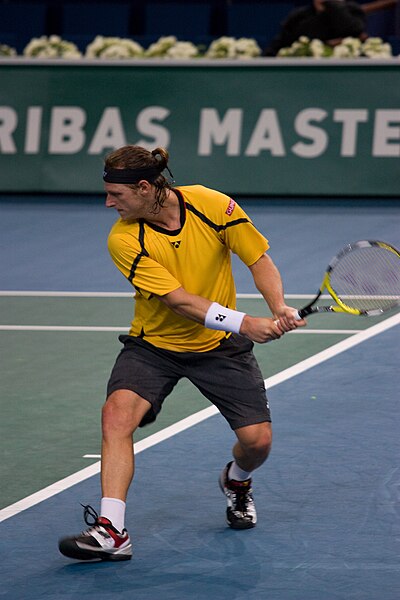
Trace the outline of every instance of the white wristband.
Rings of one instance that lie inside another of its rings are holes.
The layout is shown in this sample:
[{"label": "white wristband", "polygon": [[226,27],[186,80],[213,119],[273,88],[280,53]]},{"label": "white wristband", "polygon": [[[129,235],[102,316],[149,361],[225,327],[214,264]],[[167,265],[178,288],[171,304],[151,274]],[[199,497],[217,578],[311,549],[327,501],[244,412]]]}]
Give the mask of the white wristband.
[{"label": "white wristband", "polygon": [[205,327],[216,330],[220,330],[228,332],[239,333],[240,328],[244,317],[246,313],[241,312],[224,307],[214,301],[210,306],[206,314],[204,323]]}]

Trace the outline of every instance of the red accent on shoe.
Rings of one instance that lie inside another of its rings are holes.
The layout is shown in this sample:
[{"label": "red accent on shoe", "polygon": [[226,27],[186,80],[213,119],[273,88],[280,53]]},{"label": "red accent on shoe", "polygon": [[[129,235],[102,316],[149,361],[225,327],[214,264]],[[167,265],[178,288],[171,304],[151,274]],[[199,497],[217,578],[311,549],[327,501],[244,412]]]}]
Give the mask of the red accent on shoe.
[{"label": "red accent on shoe", "polygon": [[112,538],[114,540],[115,548],[118,548],[127,541],[129,537],[126,528],[121,533],[114,527],[109,519],[105,517],[98,517],[96,525],[102,526]]}]

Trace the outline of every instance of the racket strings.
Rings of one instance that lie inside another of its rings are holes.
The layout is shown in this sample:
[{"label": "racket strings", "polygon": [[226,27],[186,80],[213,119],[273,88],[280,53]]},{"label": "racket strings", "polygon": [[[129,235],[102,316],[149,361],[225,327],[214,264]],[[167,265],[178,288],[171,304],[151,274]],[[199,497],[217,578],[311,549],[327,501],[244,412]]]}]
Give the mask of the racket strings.
[{"label": "racket strings", "polygon": [[365,311],[380,309],[385,310],[400,303],[400,261],[397,254],[386,248],[379,246],[373,246],[353,249],[339,259],[330,273],[330,285],[341,302],[349,307]]}]

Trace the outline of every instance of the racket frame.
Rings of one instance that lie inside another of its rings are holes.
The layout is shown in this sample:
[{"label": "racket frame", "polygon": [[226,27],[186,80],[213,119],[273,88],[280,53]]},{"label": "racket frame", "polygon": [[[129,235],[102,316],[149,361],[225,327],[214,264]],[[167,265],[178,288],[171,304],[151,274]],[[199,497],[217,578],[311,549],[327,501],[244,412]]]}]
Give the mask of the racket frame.
[{"label": "racket frame", "polygon": [[[331,285],[330,279],[330,275],[336,265],[344,255],[357,248],[361,248],[377,246],[381,247],[393,253],[400,259],[400,252],[395,248],[385,242],[375,240],[371,241],[367,240],[360,241],[351,243],[346,245],[330,262],[327,268],[321,285],[316,295],[310,303],[298,311],[299,318],[304,318],[309,315],[317,313],[329,312],[350,314],[358,316],[378,316],[389,310],[393,310],[396,306],[400,304],[400,301],[386,308],[363,310],[348,306],[337,294]],[[330,295],[336,303],[336,305],[322,306],[314,306],[324,291],[325,289]]]}]

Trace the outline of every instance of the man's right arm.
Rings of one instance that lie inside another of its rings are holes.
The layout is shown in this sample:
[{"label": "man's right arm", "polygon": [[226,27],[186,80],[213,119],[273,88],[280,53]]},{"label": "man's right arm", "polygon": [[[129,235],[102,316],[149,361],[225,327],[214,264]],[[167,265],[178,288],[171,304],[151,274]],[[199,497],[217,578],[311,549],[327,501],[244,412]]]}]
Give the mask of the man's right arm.
[{"label": "man's right arm", "polygon": [[[180,315],[214,329],[218,329],[226,331],[236,331],[236,329],[217,322],[215,327],[206,324],[206,319],[208,323],[214,321],[210,318],[210,312],[218,311],[218,306],[223,312],[227,312],[231,316],[225,322],[229,323],[231,322],[236,323],[235,314],[240,315],[239,311],[234,311],[218,305],[203,297],[189,293],[181,287],[163,296],[158,296],[159,300],[168,306],[174,312]],[[255,317],[245,314],[240,326],[239,333],[244,336],[255,342],[263,343],[279,339],[283,333],[282,329],[276,324],[272,318],[264,317]]]}]

